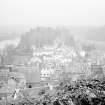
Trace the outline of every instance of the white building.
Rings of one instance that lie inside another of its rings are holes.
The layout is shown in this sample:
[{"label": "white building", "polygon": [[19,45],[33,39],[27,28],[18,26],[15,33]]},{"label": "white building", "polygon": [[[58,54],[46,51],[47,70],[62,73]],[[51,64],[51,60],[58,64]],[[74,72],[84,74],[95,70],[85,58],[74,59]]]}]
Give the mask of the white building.
[{"label": "white building", "polygon": [[50,78],[51,75],[54,74],[55,70],[54,72],[54,69],[43,68],[41,71],[41,77],[44,78]]}]

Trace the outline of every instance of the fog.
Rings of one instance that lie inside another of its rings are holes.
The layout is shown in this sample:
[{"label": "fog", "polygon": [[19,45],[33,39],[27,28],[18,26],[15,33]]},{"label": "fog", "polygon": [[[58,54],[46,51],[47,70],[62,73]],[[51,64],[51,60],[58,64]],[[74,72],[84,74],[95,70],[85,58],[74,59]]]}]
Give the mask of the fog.
[{"label": "fog", "polygon": [[0,26],[31,26],[29,27],[38,26],[53,26],[64,25],[81,26],[101,26],[105,25],[105,1],[103,0],[0,0]]}]

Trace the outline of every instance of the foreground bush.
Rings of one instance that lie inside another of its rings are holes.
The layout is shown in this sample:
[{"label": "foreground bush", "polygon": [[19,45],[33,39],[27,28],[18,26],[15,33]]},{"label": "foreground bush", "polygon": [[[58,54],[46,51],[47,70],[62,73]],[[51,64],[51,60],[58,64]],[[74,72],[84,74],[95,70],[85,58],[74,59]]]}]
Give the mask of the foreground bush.
[{"label": "foreground bush", "polygon": [[80,80],[73,82],[68,81],[64,81],[60,82],[59,86],[56,87],[54,93],[48,92],[44,91],[44,90],[39,92],[38,96],[37,96],[34,98],[26,97],[23,99],[18,101],[17,104],[15,101],[14,105],[105,105],[105,80],[103,79],[98,80],[100,79],[83,79],[85,80]]}]

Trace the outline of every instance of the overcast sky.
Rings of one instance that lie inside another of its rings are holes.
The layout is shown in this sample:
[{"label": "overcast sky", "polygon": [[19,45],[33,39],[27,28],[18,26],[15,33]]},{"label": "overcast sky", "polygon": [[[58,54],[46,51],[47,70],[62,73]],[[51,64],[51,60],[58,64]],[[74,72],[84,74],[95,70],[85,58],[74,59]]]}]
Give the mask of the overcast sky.
[{"label": "overcast sky", "polygon": [[0,0],[0,26],[2,25],[6,25],[10,26],[19,25],[33,26],[40,25],[64,25],[83,26],[101,26],[105,25],[105,0]]}]

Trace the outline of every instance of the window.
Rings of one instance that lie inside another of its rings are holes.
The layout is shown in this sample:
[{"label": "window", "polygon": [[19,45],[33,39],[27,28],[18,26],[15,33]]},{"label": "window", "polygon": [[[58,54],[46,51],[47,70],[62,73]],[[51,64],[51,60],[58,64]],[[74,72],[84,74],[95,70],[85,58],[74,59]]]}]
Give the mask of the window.
[{"label": "window", "polygon": [[32,88],[32,85],[29,85],[28,88]]}]

